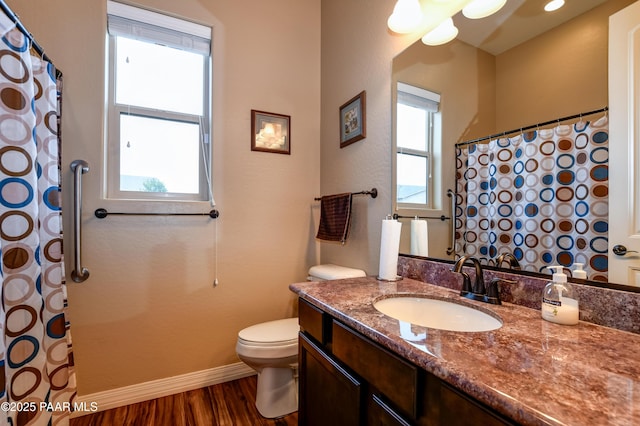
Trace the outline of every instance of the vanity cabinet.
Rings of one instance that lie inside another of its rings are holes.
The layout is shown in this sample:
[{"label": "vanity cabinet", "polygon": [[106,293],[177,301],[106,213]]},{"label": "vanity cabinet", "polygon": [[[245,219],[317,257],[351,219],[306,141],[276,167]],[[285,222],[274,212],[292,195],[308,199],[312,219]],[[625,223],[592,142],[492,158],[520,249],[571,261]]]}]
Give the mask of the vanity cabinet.
[{"label": "vanity cabinet", "polygon": [[467,395],[352,329],[303,299],[299,299],[300,340],[299,345],[299,425],[373,425],[380,426],[403,425],[455,426],[472,425],[508,425],[515,424]]}]

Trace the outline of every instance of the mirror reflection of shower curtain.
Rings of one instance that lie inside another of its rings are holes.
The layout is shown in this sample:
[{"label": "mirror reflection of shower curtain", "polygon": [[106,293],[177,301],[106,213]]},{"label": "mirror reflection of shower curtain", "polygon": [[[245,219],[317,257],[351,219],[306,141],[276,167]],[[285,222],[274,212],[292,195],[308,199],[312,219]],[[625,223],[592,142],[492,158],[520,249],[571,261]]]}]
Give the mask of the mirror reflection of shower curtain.
[{"label": "mirror reflection of shower curtain", "polygon": [[576,123],[523,133],[514,137],[494,139],[489,142],[458,146],[456,150],[456,256],[468,255],[478,257],[484,265],[495,265],[497,256],[508,252],[514,254],[521,264],[523,270],[550,273],[546,266],[560,265],[570,268],[576,263],[583,263],[589,279],[606,281],[608,269],[607,251],[608,241],[608,119],[606,115],[592,122],[580,121]]},{"label": "mirror reflection of shower curtain", "polygon": [[28,40],[4,14],[0,14],[0,160],[0,263],[3,289],[0,307],[0,353],[3,357],[0,367],[4,387],[0,389],[0,403],[18,410],[2,410],[0,424],[29,425],[68,424],[70,402],[75,396],[75,377],[72,360],[69,324],[66,320],[66,292],[62,245],[59,118],[62,81],[57,80],[54,66],[31,53]]}]

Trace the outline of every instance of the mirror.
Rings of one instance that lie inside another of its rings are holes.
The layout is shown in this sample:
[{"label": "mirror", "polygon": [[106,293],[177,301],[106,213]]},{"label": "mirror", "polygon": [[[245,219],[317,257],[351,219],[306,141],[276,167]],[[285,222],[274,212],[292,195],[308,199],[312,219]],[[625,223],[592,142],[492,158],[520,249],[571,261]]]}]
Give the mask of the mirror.
[{"label": "mirror", "polygon": [[[451,246],[451,203],[445,192],[456,187],[456,165],[455,144],[603,108],[608,104],[607,73],[608,17],[635,0],[586,0],[567,2],[563,8],[553,13],[546,13],[541,10],[544,3],[539,0],[510,0],[499,13],[479,20],[468,20],[459,13],[452,18],[459,31],[457,39],[442,46],[426,46],[419,40],[395,57],[392,64],[393,104],[393,120],[396,127],[397,82],[408,84],[439,94],[440,98],[441,147],[438,154],[442,159],[439,174],[433,177],[440,189],[433,189],[437,199],[431,209],[421,210],[400,207],[394,202],[393,209],[404,223],[399,252],[410,255],[410,219],[416,216],[427,217],[430,244],[428,257],[451,260],[455,257],[446,249]],[[637,290],[622,283],[588,282],[592,284]],[[396,175],[396,137],[393,131],[393,174]],[[584,120],[596,120],[602,117],[602,113]],[[437,220],[442,215],[449,217],[446,221]]]}]

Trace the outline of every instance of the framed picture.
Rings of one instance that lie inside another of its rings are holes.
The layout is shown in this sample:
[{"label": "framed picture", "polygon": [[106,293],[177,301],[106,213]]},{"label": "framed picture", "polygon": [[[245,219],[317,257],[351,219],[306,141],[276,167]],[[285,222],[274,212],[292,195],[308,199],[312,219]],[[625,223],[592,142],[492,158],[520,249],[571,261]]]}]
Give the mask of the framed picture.
[{"label": "framed picture", "polygon": [[340,107],[340,149],[366,137],[366,91],[363,91]]},{"label": "framed picture", "polygon": [[278,114],[255,110],[251,110],[251,150],[284,154],[290,154],[291,151],[290,128],[291,117],[287,115]]}]

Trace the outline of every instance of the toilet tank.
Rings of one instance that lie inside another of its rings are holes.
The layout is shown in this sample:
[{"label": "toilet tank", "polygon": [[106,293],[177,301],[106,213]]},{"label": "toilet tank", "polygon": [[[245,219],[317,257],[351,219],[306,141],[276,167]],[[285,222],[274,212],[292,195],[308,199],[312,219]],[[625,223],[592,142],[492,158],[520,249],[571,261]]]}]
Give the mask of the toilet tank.
[{"label": "toilet tank", "polygon": [[366,273],[362,270],[331,264],[325,264],[321,265],[316,265],[311,267],[308,272],[309,275],[307,279],[309,281],[319,281],[341,279],[348,278],[365,277]]}]

